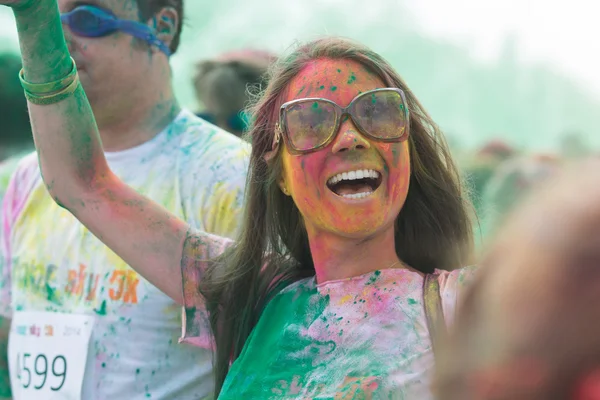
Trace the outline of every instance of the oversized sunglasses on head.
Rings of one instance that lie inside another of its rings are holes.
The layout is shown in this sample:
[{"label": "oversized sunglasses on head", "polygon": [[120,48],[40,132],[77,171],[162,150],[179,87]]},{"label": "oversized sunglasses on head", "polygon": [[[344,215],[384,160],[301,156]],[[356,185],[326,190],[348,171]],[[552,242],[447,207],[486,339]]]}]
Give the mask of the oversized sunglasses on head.
[{"label": "oversized sunglasses on head", "polygon": [[109,35],[117,31],[123,32],[142,40],[156,47],[168,56],[172,55],[170,49],[159,39],[155,35],[151,28],[142,23],[135,21],[120,19],[109,11],[92,6],[83,5],[77,7],[71,11],[61,15],[61,21],[68,26],[73,33],[79,36],[95,38]]},{"label": "oversized sunglasses on head", "polygon": [[330,100],[321,98],[310,98],[294,100],[283,104],[280,110],[279,125],[276,134],[276,142],[280,141],[278,135],[282,134],[290,152],[294,154],[303,154],[313,152],[330,144],[337,135],[344,116],[349,116],[362,134],[371,139],[384,142],[398,142],[404,140],[408,137],[409,123],[409,115],[405,97],[402,90],[395,88],[382,88],[359,94],[345,109]]}]

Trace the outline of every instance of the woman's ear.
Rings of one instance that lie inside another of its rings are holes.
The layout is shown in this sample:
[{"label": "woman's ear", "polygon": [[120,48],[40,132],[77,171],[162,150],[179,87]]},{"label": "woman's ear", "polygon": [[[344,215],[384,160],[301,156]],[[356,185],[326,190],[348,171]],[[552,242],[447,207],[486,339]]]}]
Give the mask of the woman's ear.
[{"label": "woman's ear", "polygon": [[282,191],[285,195],[289,196],[291,195],[284,178],[283,175],[282,176],[278,181],[278,185]]}]

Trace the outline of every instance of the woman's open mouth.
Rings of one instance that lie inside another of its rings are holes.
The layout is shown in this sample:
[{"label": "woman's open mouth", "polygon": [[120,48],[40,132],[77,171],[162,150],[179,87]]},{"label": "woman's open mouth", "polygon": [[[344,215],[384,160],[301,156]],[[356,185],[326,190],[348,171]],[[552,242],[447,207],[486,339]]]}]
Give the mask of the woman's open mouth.
[{"label": "woman's open mouth", "polygon": [[351,199],[361,199],[369,196],[375,192],[382,182],[382,176],[380,172],[370,169],[365,169],[363,170],[357,170],[339,173],[328,179],[327,183],[327,187],[338,196]]}]

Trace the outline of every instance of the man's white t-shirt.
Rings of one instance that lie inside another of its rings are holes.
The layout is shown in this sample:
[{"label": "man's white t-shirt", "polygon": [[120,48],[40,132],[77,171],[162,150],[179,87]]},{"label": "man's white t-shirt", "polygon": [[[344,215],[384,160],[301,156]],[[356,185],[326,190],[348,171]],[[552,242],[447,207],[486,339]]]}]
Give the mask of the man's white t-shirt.
[{"label": "man's white t-shirt", "polygon": [[8,187],[10,180],[20,161],[27,153],[19,153],[8,158],[0,162],[0,205]]},{"label": "man's white t-shirt", "polygon": [[[32,154],[22,160],[10,183],[3,202],[1,240],[3,260],[0,277],[0,315],[13,319],[9,349],[13,394],[15,390],[13,367],[18,371],[17,385],[28,386],[24,389],[31,397],[33,392],[54,394],[81,386],[81,398],[86,400],[199,399],[211,394],[213,387],[211,351],[178,343],[182,319],[180,306],[136,273],[94,236],[67,211],[59,207],[49,195],[41,178],[36,155]],[[240,139],[198,118],[188,111],[183,111],[169,126],[152,140],[132,149],[106,154],[111,169],[130,186],[162,205],[197,229],[229,237],[234,237],[240,221],[250,147]],[[72,321],[65,314],[74,316]]]}]

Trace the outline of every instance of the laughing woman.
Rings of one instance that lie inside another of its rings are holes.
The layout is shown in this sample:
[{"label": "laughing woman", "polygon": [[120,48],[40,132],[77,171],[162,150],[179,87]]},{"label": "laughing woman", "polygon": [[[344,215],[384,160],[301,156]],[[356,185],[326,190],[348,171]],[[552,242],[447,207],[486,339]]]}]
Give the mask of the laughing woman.
[{"label": "laughing woman", "polygon": [[255,108],[245,222],[237,242],[199,232],[131,189],[112,174],[104,157],[94,118],[65,44],[55,0],[0,0],[15,9],[24,64],[24,85],[28,92],[33,129],[44,179],[50,194],[145,278],[185,307],[184,342],[200,346],[216,346],[216,391],[221,399],[280,398],[389,398],[430,399],[429,381],[433,363],[433,331],[452,318],[464,280],[472,271],[458,268],[468,263],[472,241],[468,209],[455,168],[439,130],[400,77],[381,56],[359,45],[342,39],[324,39],[307,44],[276,64],[264,95]]}]

